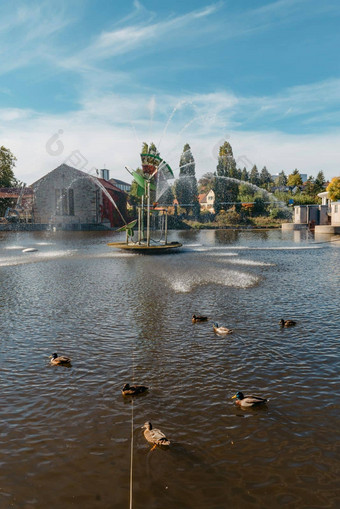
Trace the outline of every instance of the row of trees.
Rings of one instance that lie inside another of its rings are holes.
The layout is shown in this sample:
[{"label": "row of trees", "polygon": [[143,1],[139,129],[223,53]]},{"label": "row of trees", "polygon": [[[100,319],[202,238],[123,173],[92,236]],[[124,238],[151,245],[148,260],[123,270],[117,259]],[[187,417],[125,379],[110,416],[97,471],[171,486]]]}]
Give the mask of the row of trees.
[{"label": "row of trees", "polygon": [[[197,181],[195,171],[195,161],[190,146],[186,144],[180,157],[179,166],[180,170],[179,177],[172,187],[168,187],[158,200],[163,204],[172,205],[175,198],[188,215],[191,211],[196,218],[200,212],[200,207],[198,197],[199,193],[206,193],[212,188],[215,193],[215,213],[228,209],[236,202],[256,202],[257,209],[261,209],[260,202],[263,197],[263,191],[272,191],[276,197],[287,202],[292,195],[288,193],[282,193],[279,189],[288,186],[294,188],[302,186],[302,178],[297,169],[287,176],[282,170],[274,182],[265,165],[260,172],[255,164],[249,172],[244,167],[241,171],[237,166],[230,143],[226,141],[220,147],[217,167],[215,172],[206,173]],[[15,157],[10,150],[1,145],[0,150],[0,187],[12,187],[19,184],[14,175]],[[299,203],[314,203],[317,199],[316,194],[323,191],[325,182],[324,174],[321,170],[314,179],[311,175],[304,185],[303,190],[294,195],[294,202]],[[340,177],[335,177],[328,188],[331,199],[336,200],[340,199]],[[150,153],[160,156],[155,144],[151,143],[149,147],[144,143],[142,153]],[[133,183],[130,195],[132,203],[136,202],[138,194],[136,183]],[[8,199],[0,199],[0,215],[9,206]],[[149,163],[146,159],[143,163]],[[140,168],[137,172],[142,173]]]},{"label": "row of trees", "polygon": [[[228,209],[237,202],[253,202],[264,198],[265,191],[273,192],[277,199],[288,202],[293,195],[286,192],[287,186],[294,189],[294,202],[299,203],[313,203],[317,201],[317,193],[323,191],[325,182],[324,174],[321,170],[315,179],[310,175],[302,190],[298,188],[303,184],[301,176],[297,169],[287,176],[282,170],[274,181],[265,165],[260,172],[255,164],[248,173],[246,168],[241,169],[237,166],[230,143],[226,141],[220,147],[217,167],[215,172],[205,173],[197,183],[195,172],[195,161],[190,146],[186,144],[180,157],[179,165],[180,171],[179,176],[174,185],[166,190],[159,200],[164,205],[173,203],[175,197],[181,208],[185,209],[188,215],[191,210],[194,216],[198,216],[200,209],[198,198],[199,193],[207,193],[211,188],[215,192],[215,213]],[[148,150],[159,154],[155,146],[151,144]],[[132,197],[137,196],[136,189],[133,184],[131,193]],[[146,143],[142,147],[145,149]]]}]

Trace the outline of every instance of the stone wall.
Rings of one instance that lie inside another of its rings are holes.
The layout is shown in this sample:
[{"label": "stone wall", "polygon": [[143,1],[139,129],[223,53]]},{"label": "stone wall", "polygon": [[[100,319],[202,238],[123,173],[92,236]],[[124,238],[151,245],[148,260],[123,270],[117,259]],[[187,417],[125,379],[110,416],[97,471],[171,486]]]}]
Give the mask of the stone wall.
[{"label": "stone wall", "polygon": [[331,220],[331,224],[334,226],[340,226],[340,201],[336,202],[332,202],[331,207],[332,213]]},{"label": "stone wall", "polygon": [[94,224],[100,223],[100,216],[101,192],[98,187],[87,174],[64,164],[60,166],[33,184],[32,185],[35,194],[34,198],[33,215],[35,223],[58,225],[62,224],[67,225]]}]

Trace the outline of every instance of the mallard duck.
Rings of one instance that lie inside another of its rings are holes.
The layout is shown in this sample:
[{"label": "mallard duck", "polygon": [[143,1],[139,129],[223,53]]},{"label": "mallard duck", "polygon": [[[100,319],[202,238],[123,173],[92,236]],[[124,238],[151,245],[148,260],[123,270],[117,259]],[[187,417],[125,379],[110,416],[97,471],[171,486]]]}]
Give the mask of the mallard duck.
[{"label": "mallard duck", "polygon": [[192,317],[192,322],[194,323],[199,322],[203,322],[208,320],[208,317],[207,316],[197,315],[193,314]]},{"label": "mallard duck", "polygon": [[122,389],[122,395],[125,396],[131,396],[141,394],[147,391],[148,389],[148,387],[141,385],[131,385],[131,387],[129,383],[126,383]]},{"label": "mallard duck", "polygon": [[288,327],[295,326],[297,322],[293,320],[287,320],[281,319],[279,322],[280,326],[283,327]]},{"label": "mallard duck", "polygon": [[51,364],[55,365],[59,365],[70,366],[71,362],[71,360],[69,357],[65,356],[58,356],[58,354],[57,353],[53,353],[50,357],[51,361],[50,360]]},{"label": "mallard duck", "polygon": [[230,334],[234,331],[231,329],[226,328],[228,327],[222,327],[224,326],[219,327],[218,323],[215,322],[213,325],[213,329],[215,333],[220,334]]},{"label": "mallard duck", "polygon": [[142,429],[144,429],[144,435],[146,439],[149,443],[153,444],[153,448],[150,450],[153,450],[157,445],[162,446],[169,446],[171,441],[167,439],[163,432],[162,432],[158,429],[154,429],[152,426],[151,422],[147,422],[143,425]]},{"label": "mallard duck", "polygon": [[244,396],[242,392],[238,391],[232,398],[232,399],[237,398],[235,403],[240,406],[246,408],[257,406],[263,404],[267,402],[267,399],[251,395]]}]

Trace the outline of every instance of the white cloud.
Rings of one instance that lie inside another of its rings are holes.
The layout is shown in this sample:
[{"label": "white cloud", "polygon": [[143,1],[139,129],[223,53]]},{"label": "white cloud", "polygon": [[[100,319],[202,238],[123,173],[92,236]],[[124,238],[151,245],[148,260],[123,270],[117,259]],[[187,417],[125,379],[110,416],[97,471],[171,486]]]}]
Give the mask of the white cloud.
[{"label": "white cloud", "polygon": [[[239,165],[256,164],[260,168],[265,165],[273,174],[284,169],[287,173],[297,167],[302,173],[315,174],[322,169],[327,179],[339,174],[340,156],[337,148],[340,144],[340,129],[325,133],[289,134],[278,131],[255,131],[250,129],[235,127],[232,116],[242,106],[249,108],[252,101],[248,98],[237,97],[226,92],[212,94],[192,95],[178,98],[168,95],[146,94],[123,96],[111,94],[99,99],[94,96],[84,99],[80,110],[60,115],[41,115],[31,110],[7,109],[0,112],[1,120],[0,133],[2,144],[10,148],[18,159],[15,173],[19,179],[31,183],[66,160],[74,151],[78,151],[87,160],[86,169],[106,165],[117,178],[130,180],[124,169],[125,165],[136,167],[140,164],[139,153],[142,141],[153,141],[160,146],[161,154],[176,171],[180,155],[185,143],[190,143],[196,162],[196,172],[198,177],[204,173],[216,169],[218,147],[227,138],[233,148],[235,159],[239,161]],[[51,155],[46,146],[60,130],[64,131],[58,136],[64,148],[59,155]],[[307,109],[309,102],[307,91],[314,95],[316,90],[324,90],[321,83],[305,87]],[[302,97],[300,89],[282,92],[282,96]],[[260,106],[270,102],[270,98],[263,98]],[[286,106],[275,105],[276,111],[282,111]],[[334,88],[328,82],[326,87]]]},{"label": "white cloud", "polygon": [[[211,4],[184,14],[159,20],[139,2],[135,0],[132,12],[122,20],[117,21],[107,30],[97,34],[91,43],[65,57],[68,48],[52,44],[52,38],[74,21],[67,12],[67,3],[41,2],[7,11],[0,21],[0,55],[2,59],[0,73],[28,65],[39,60],[49,61],[52,69],[71,71],[82,79],[75,83],[70,79],[70,89],[74,85],[78,94],[77,111],[56,115],[21,108],[4,108],[0,113],[0,127],[1,143],[10,148],[18,158],[16,176],[30,183],[65,160],[74,151],[78,149],[88,161],[88,167],[104,165],[115,170],[117,178],[127,178],[124,168],[125,164],[134,167],[139,164],[139,152],[142,141],[153,141],[160,146],[162,155],[176,168],[183,145],[189,141],[196,159],[197,175],[216,169],[216,146],[226,136],[234,148],[235,159],[243,157],[261,167],[265,164],[272,172],[297,168],[305,173],[314,174],[322,168],[329,178],[339,172],[340,160],[335,148],[340,142],[339,130],[331,127],[338,125],[337,109],[340,103],[340,80],[335,79],[289,88],[274,95],[262,96],[240,96],[231,91],[221,89],[213,92],[173,95],[153,90],[151,79],[147,89],[134,79],[133,70],[121,71],[118,65],[113,68],[106,66],[106,59],[123,56],[129,58],[139,53],[158,52],[163,47],[175,47],[194,39],[196,47],[204,42],[209,31],[209,41],[237,37],[303,16],[315,16],[317,3],[304,0],[281,0],[227,16],[228,10],[222,12],[220,3]],[[328,132],[313,134],[287,134],[274,127],[293,120],[297,131],[311,129],[327,120]],[[45,143],[60,130],[64,130],[60,138],[64,146],[63,153],[58,156],[48,155]],[[108,93],[107,90],[126,90],[127,84],[135,93]],[[148,67],[148,72],[158,72],[159,56],[154,68]],[[311,2],[313,6],[306,14],[305,9]],[[269,125],[267,130],[261,129],[261,125]],[[14,36],[20,28],[20,37]],[[41,74],[47,70],[43,65]]]},{"label": "white cloud", "polygon": [[[171,17],[167,19],[152,23],[153,15],[149,13],[150,21],[144,19],[138,24],[123,26],[124,22],[129,21],[135,17],[136,13],[123,20],[119,23],[119,27],[114,30],[102,32],[90,45],[77,54],[65,61],[65,65],[69,68],[71,61],[73,68],[82,67],[84,62],[99,61],[105,59],[114,57],[134,51],[143,52],[153,43],[158,45],[153,47],[159,50],[159,45],[179,44],[179,34],[181,41],[191,35],[197,36],[199,26],[201,36],[203,30],[212,29],[202,23],[203,19],[213,14],[221,7],[222,3],[217,3],[200,9],[191,11],[183,15]],[[141,9],[141,4],[137,3],[137,11]]]},{"label": "white cloud", "polygon": [[60,0],[57,5],[50,2],[42,2],[38,3],[32,2],[29,6],[22,3],[9,3],[7,8],[3,7],[2,10],[0,24],[0,55],[1,61],[0,74],[5,74],[19,68],[27,67],[33,62],[45,59],[52,47],[53,36],[61,31],[74,21],[74,17],[67,13],[64,1]]}]

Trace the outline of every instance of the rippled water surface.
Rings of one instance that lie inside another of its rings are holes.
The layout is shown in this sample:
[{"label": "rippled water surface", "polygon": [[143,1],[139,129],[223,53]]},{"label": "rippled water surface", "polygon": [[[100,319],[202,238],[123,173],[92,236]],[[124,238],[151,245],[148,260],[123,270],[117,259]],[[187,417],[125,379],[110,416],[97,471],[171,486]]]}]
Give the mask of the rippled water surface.
[{"label": "rippled water surface", "polygon": [[[134,508],[180,509],[269,508],[336,508],[340,503],[336,492],[339,476],[339,458],[336,454],[339,424],[338,378],[339,368],[338,343],[340,336],[340,243],[316,243],[303,232],[284,234],[280,231],[263,232],[208,231],[202,232],[173,232],[171,239],[184,242],[180,253],[153,257],[115,251],[105,244],[116,239],[112,233],[0,233],[0,337],[1,341],[0,508],[128,508],[130,499],[130,466],[131,420],[133,415],[133,467],[132,502]],[[147,419],[166,433],[172,444],[168,450],[151,449],[140,428]],[[238,408],[230,398],[239,390],[271,398],[266,408],[245,411]],[[124,383],[132,380],[150,386],[149,392],[131,401],[122,397],[120,390]],[[72,368],[50,366],[48,357],[53,352],[72,356]],[[234,334],[224,337],[213,334],[213,320],[234,330]],[[281,317],[298,320],[295,328],[281,329],[277,323]],[[208,323],[191,323],[192,313],[208,314]],[[22,253],[27,246],[39,249],[34,253]]]}]

